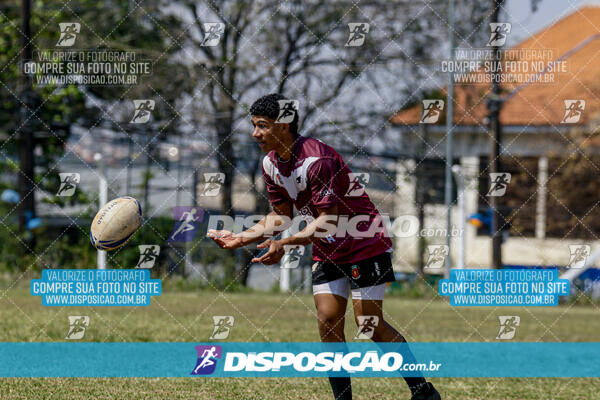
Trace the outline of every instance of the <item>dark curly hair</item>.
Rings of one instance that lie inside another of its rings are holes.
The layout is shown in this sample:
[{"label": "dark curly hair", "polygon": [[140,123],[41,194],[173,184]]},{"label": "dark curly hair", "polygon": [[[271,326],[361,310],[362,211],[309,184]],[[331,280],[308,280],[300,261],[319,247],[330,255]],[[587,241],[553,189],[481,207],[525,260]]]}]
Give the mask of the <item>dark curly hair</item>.
[{"label": "dark curly hair", "polygon": [[[250,108],[250,114],[253,116],[264,116],[273,119],[277,119],[280,110],[278,100],[290,100],[278,93],[273,93],[261,97],[252,104]],[[294,136],[298,135],[298,112],[296,111],[293,121],[289,123],[290,131]]]}]

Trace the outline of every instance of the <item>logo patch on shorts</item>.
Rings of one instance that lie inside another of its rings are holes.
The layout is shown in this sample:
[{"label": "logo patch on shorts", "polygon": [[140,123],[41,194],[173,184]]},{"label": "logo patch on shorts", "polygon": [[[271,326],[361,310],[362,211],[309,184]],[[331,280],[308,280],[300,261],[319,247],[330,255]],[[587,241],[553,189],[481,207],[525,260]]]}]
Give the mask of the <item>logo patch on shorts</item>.
[{"label": "logo patch on shorts", "polygon": [[352,278],[354,279],[358,279],[360,277],[360,273],[358,265],[354,265],[351,270]]}]

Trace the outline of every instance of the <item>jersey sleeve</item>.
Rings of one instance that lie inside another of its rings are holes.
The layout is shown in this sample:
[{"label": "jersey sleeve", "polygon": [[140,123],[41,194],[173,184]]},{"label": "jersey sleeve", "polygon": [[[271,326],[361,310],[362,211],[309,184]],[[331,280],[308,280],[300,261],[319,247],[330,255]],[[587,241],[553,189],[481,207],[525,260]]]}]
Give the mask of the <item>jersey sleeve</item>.
[{"label": "jersey sleeve", "polygon": [[337,160],[333,158],[321,158],[313,163],[307,172],[307,180],[310,187],[312,202],[316,208],[324,209],[336,206],[343,195],[341,187],[343,178]]},{"label": "jersey sleeve", "polygon": [[265,183],[269,201],[273,206],[288,201],[288,200],[281,190],[274,182],[270,176],[266,172],[263,166],[262,172]]}]

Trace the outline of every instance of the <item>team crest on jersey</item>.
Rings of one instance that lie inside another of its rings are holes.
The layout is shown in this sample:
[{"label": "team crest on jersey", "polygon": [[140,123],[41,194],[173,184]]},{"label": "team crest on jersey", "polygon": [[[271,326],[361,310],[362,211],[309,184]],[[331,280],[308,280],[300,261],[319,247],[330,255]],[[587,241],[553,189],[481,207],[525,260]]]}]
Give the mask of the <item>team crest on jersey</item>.
[{"label": "team crest on jersey", "polygon": [[360,271],[358,265],[353,265],[351,270],[352,278],[354,279],[358,279],[360,276]]}]

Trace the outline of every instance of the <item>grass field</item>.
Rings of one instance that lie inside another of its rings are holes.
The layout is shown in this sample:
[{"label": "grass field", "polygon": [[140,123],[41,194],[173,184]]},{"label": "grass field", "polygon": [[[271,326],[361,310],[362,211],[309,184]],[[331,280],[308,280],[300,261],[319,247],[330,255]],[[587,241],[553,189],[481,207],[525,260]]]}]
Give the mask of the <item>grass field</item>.
[{"label": "grass field", "polygon": [[[233,315],[236,322],[227,341],[318,341],[315,312],[311,296],[304,294],[195,292],[166,291],[147,308],[112,308],[42,307],[39,297],[31,297],[26,287],[0,289],[1,341],[63,341],[68,329],[68,315],[89,315],[90,324],[83,341],[116,342],[126,341],[139,342],[167,341],[206,342],[212,331],[212,315]],[[385,318],[403,333],[409,341],[495,341],[499,326],[498,315],[519,315],[521,319],[514,341],[600,341],[600,320],[596,306],[581,306],[493,308],[489,307],[453,308],[441,300],[411,300],[389,297],[384,308]],[[322,378],[304,379],[248,378],[244,379],[130,378],[51,378],[21,379],[0,379],[0,399],[296,399],[311,400],[331,398],[327,380]],[[600,379],[432,379],[445,399],[517,400],[578,399],[600,399]],[[409,392],[401,379],[362,379],[353,379],[354,399],[409,399]],[[347,320],[346,334],[349,339],[355,334],[353,321]]]}]

